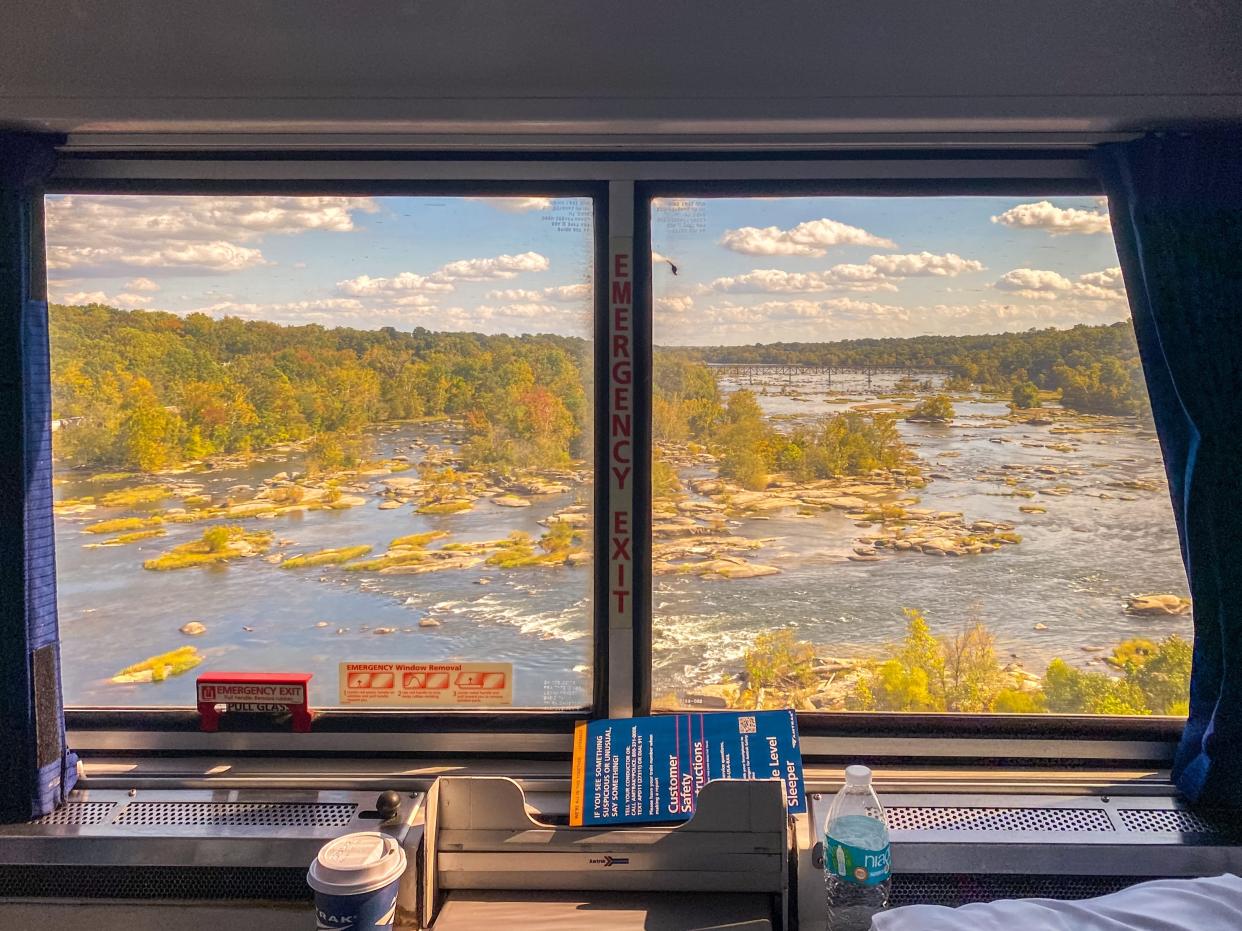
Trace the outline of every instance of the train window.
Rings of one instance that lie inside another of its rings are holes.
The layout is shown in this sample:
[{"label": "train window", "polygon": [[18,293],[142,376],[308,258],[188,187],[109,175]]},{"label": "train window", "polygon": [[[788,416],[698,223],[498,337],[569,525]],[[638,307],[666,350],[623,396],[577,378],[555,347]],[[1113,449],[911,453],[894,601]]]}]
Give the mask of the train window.
[{"label": "train window", "polygon": [[654,708],[795,706],[805,711],[982,712],[1177,715],[1186,713],[1191,639],[1186,579],[1105,202],[1096,197],[657,197],[651,204],[653,299],[652,695]]},{"label": "train window", "polygon": [[[535,709],[584,708],[592,695],[593,201],[586,197],[96,195],[51,195],[46,199],[58,583],[65,703],[71,707],[191,706],[196,674],[223,669],[313,672],[313,704],[418,707],[496,705]],[[367,664],[396,663],[467,669],[471,676],[368,676]],[[342,663],[359,663],[357,680],[341,681]]]}]

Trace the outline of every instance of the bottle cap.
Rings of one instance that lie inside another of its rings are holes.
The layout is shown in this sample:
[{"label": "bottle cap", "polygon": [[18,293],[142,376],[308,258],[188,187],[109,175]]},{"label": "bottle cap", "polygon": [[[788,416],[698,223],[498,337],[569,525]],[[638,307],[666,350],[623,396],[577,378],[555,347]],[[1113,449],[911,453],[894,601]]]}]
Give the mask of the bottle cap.
[{"label": "bottle cap", "polygon": [[846,785],[858,786],[863,785],[870,785],[872,777],[872,772],[867,766],[861,765],[852,765],[845,768],[845,781]]}]

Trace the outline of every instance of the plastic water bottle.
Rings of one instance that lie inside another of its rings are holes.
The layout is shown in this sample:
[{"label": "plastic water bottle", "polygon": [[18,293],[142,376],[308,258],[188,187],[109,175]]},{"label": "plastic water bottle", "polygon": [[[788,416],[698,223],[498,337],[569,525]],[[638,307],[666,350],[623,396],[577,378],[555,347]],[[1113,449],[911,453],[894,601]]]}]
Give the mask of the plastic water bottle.
[{"label": "plastic water bottle", "polygon": [[827,817],[824,841],[824,859],[827,888],[828,924],[831,931],[868,931],[875,913],[887,907],[891,882],[888,832],[882,807],[871,784],[871,771],[867,766],[853,765],[845,769],[845,784],[833,801]]}]

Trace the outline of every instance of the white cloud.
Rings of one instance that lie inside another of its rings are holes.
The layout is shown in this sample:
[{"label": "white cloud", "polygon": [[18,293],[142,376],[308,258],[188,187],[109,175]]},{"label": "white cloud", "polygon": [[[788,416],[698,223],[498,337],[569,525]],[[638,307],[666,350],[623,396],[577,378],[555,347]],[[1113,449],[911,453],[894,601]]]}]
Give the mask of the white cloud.
[{"label": "white cloud", "polygon": [[543,293],[537,290],[521,289],[501,289],[488,291],[485,295],[485,299],[493,301],[522,302],[537,302],[543,300]]},{"label": "white cloud", "polygon": [[672,295],[656,298],[654,302],[654,309],[656,313],[672,313],[679,314],[686,313],[692,310],[695,304],[694,298],[688,295]]},{"label": "white cloud", "polygon": [[1088,273],[1080,276],[1079,281],[1113,291],[1124,291],[1124,284],[1121,267],[1113,267],[1098,272]]},{"label": "white cloud", "polygon": [[468,199],[475,202],[483,203],[506,212],[516,213],[551,210],[553,205],[553,198],[547,197],[473,197]]},{"label": "white cloud", "polygon": [[984,267],[982,262],[970,259],[965,259],[954,253],[939,255],[924,251],[919,253],[895,255],[874,255],[869,258],[867,263],[889,277],[912,277],[919,276],[952,277],[968,272],[982,271]]},{"label": "white cloud", "polygon": [[429,277],[409,272],[402,272],[392,277],[374,277],[363,275],[337,282],[337,289],[343,293],[356,296],[380,296],[410,292],[448,292],[453,290],[453,286],[449,283],[433,280]]},{"label": "white cloud", "polygon": [[830,247],[841,245],[866,245],[882,248],[896,248],[896,244],[890,240],[838,221],[822,218],[801,223],[789,229],[772,226],[763,228],[745,227],[726,231],[719,243],[732,251],[754,255],[781,255],[824,256]]},{"label": "white cloud", "polygon": [[530,251],[514,255],[506,254],[488,258],[463,259],[448,263],[435,272],[432,277],[436,281],[448,282],[461,280],[470,281],[479,281],[493,279],[506,279],[516,277],[519,273],[544,271],[551,267],[548,258],[536,252]]},{"label": "white cloud", "polygon": [[[514,255],[505,254],[495,257],[466,259],[450,262],[429,275],[406,271],[390,277],[362,275],[336,282],[337,293],[367,299],[373,307],[388,306],[403,308],[434,306],[434,298],[457,290],[455,282],[511,279],[523,272],[547,270],[550,263],[546,257],[533,251]],[[553,286],[539,290],[523,289],[505,289],[488,292],[487,300],[508,302],[513,305],[535,305],[548,301],[569,302],[590,298],[590,286],[585,284]]]},{"label": "white cloud", "polygon": [[1094,300],[1056,293],[1052,299],[1014,302],[985,300],[973,303],[900,306],[845,297],[816,300],[798,298],[747,305],[723,302],[685,314],[657,314],[653,320],[657,345],[740,345],[772,342],[776,340],[818,342],[863,338],[905,337],[923,334],[961,335],[1025,330],[1034,327],[1068,327],[1080,323],[1111,323],[1127,319],[1125,302]]},{"label": "white cloud", "polygon": [[737,276],[728,276],[716,279],[708,286],[708,290],[729,293],[783,293],[820,292],[838,289],[872,291],[880,290],[897,291],[896,285],[883,279],[882,275],[874,267],[863,265],[841,265],[821,272],[790,272],[780,269],[759,269]]},{"label": "white cloud", "polygon": [[[254,244],[271,235],[288,235],[310,231],[353,232],[355,213],[379,210],[371,198],[311,197],[136,195],[58,195],[46,199],[48,268],[103,275],[130,268],[150,269],[152,274],[195,274],[229,272],[267,263],[259,249]],[[137,279],[154,285],[150,278]]]},{"label": "white cloud", "polygon": [[1017,205],[996,216],[991,217],[992,222],[1015,228],[1042,229],[1053,235],[1106,233],[1111,229],[1106,209],[1098,211],[1083,210],[1078,208],[1060,208],[1045,200],[1037,202]]},{"label": "white cloud", "polygon": [[318,323],[324,325],[347,325],[366,309],[360,300],[348,298],[326,298],[286,302],[263,303],[226,300],[188,310],[183,313],[203,313],[216,318],[230,316],[250,320],[266,320],[287,324]]},{"label": "white cloud", "polygon": [[70,305],[105,304],[110,302],[109,296],[103,291],[79,291],[60,294],[53,297],[53,302]]},{"label": "white cloud", "polygon": [[148,296],[129,293],[121,293],[114,295],[110,295],[100,290],[93,291],[52,292],[49,296],[53,303],[72,305],[103,304],[120,308],[130,308],[141,307],[150,303],[152,299]]},{"label": "white cloud", "polygon": [[551,300],[561,302],[575,302],[591,299],[593,290],[592,285],[584,283],[554,286],[543,289],[544,295]]},{"label": "white cloud", "polygon": [[869,291],[896,291],[897,287],[892,281],[915,276],[952,277],[965,273],[983,270],[983,264],[977,260],[965,259],[954,253],[939,255],[927,252],[901,255],[872,255],[865,264],[838,264],[824,271],[792,272],[781,269],[757,269],[741,275],[718,278],[708,286],[709,290],[738,293],[790,293],[838,290]]},{"label": "white cloud", "polygon": [[1021,268],[1008,271],[996,283],[996,288],[1009,291],[1053,292],[1073,290],[1073,282],[1055,271]]},{"label": "white cloud", "polygon": [[1011,270],[1001,277],[993,286],[999,290],[1012,292],[1022,297],[1049,300],[1059,300],[1066,297],[1091,301],[1124,302],[1125,294],[1120,267],[1079,275],[1076,280],[1072,280],[1054,271],[1023,268]]},{"label": "white cloud", "polygon": [[488,301],[528,302],[553,301],[568,303],[589,300],[592,296],[592,287],[588,284],[563,285],[547,287],[540,290],[518,289],[500,289],[487,292],[485,296]]},{"label": "white cloud", "polygon": [[119,263],[130,267],[157,268],[189,268],[222,272],[236,271],[255,266],[267,264],[260,250],[223,241],[171,243],[145,251],[121,254]]},{"label": "white cloud", "polygon": [[211,240],[226,238],[244,242],[256,240],[268,234],[291,234],[314,230],[345,232],[354,230],[353,213],[358,212],[372,213],[380,209],[371,198],[260,196],[103,195],[70,195],[48,198],[46,210],[48,238],[57,240],[80,237],[113,238],[126,241]]},{"label": "white cloud", "polygon": [[437,330],[482,332],[515,335],[526,333],[548,333],[589,338],[591,331],[590,315],[578,309],[538,302],[511,302],[502,304],[489,304],[473,307],[460,307],[436,308],[433,317],[425,321],[424,325]]},{"label": "white cloud", "polygon": [[768,301],[749,308],[768,320],[803,319],[826,321],[843,320],[872,320],[882,319],[909,320],[909,312],[905,307],[841,297],[817,301],[795,299],[790,301]]},{"label": "white cloud", "polygon": [[130,280],[125,283],[125,288],[131,291],[151,292],[160,290],[160,285],[148,278],[144,277],[138,277]]},{"label": "white cloud", "polygon": [[387,303],[397,307],[428,307],[435,306],[436,303],[434,299],[426,294],[417,292],[400,295],[402,296],[388,298]]},{"label": "white cloud", "polygon": [[558,309],[550,304],[530,301],[509,303],[500,306],[484,305],[475,308],[475,312],[481,317],[489,318],[497,316],[530,319],[536,319],[550,317],[558,313]]}]

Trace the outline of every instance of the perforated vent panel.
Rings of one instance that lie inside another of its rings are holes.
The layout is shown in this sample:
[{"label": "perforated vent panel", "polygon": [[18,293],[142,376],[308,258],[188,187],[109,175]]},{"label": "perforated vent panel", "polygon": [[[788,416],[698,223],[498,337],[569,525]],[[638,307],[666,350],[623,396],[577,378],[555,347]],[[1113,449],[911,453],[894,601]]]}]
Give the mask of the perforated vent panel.
[{"label": "perforated vent panel", "polygon": [[357,807],[355,803],[285,802],[264,803],[260,802],[136,802],[126,805],[112,822],[117,825],[140,826],[201,826],[344,827],[350,824]]},{"label": "perforated vent panel", "polygon": [[111,899],[241,900],[308,902],[313,896],[306,884],[306,867],[289,868],[159,867],[127,867],[92,865],[88,868],[51,868],[41,865],[0,865],[0,898]]},{"label": "perforated vent panel", "polygon": [[1178,833],[1236,835],[1242,832],[1242,821],[1236,813],[1211,811],[1197,812],[1173,810],[1121,809],[1118,814],[1125,829],[1132,832],[1149,833]]},{"label": "perforated vent panel", "polygon": [[96,825],[105,823],[116,806],[114,802],[67,802],[55,811],[30,823],[45,825]]},{"label": "perforated vent panel", "polygon": [[1085,876],[976,875],[972,874],[923,874],[898,872],[893,874],[890,897],[891,905],[930,904],[954,907],[972,902],[987,902],[1005,898],[1043,897],[1062,899],[1082,899],[1112,893],[1153,877]]},{"label": "perforated vent panel", "polygon": [[1107,832],[1114,830],[1104,810],[1083,808],[1002,808],[968,807],[894,807],[886,810],[888,826],[892,830],[1007,831]]}]

